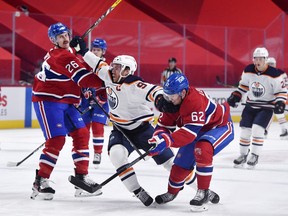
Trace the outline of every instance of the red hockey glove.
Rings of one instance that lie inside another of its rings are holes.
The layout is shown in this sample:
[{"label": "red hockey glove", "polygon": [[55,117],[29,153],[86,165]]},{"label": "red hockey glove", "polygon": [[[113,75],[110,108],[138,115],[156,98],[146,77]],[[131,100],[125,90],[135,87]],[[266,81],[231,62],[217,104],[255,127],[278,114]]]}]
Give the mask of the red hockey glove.
[{"label": "red hockey glove", "polygon": [[150,151],[149,155],[152,156],[158,155],[162,153],[165,149],[170,147],[173,141],[171,136],[170,135],[166,133],[164,133],[157,135],[152,137],[152,138],[148,140],[148,142],[151,146],[151,150],[150,148],[149,153]]}]

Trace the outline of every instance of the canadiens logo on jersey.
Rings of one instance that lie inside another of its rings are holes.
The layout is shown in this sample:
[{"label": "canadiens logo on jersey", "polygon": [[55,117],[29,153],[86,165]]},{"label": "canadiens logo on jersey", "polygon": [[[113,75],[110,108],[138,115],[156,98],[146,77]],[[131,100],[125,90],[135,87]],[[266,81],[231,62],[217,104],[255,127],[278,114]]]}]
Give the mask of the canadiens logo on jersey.
[{"label": "canadiens logo on jersey", "polygon": [[113,90],[112,88],[108,87],[107,86],[106,90],[108,98],[109,107],[112,109],[115,109],[118,105],[118,101],[119,101],[117,96]]},{"label": "canadiens logo on jersey", "polygon": [[261,83],[257,82],[253,82],[251,85],[253,95],[256,97],[261,97],[263,96],[265,92],[265,88]]}]

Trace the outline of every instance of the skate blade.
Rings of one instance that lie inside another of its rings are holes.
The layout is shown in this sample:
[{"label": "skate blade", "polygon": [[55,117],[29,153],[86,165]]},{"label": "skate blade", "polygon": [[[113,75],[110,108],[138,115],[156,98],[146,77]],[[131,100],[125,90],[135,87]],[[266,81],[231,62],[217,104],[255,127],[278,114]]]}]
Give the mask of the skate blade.
[{"label": "skate blade", "polygon": [[245,164],[244,163],[242,164],[234,164],[234,168],[242,169],[245,168]]},{"label": "skate blade", "polygon": [[36,200],[52,200],[54,198],[54,194],[50,193],[45,193],[33,192],[30,197],[31,199]]},{"label": "skate blade", "polygon": [[190,208],[191,211],[194,212],[200,212],[207,211],[208,210],[208,206],[207,205],[197,206],[191,205]]},{"label": "skate blade", "polygon": [[280,137],[280,140],[288,140],[288,135],[286,136],[284,136]]},{"label": "skate blade", "polygon": [[257,165],[251,166],[253,165],[247,165],[247,169],[250,170],[254,170],[256,166]]},{"label": "skate blade", "polygon": [[76,189],[74,196],[78,198],[81,197],[79,198],[84,197],[88,197],[99,196],[103,194],[101,190],[97,190],[97,191],[93,193],[89,193],[82,190],[83,191],[77,191]]}]

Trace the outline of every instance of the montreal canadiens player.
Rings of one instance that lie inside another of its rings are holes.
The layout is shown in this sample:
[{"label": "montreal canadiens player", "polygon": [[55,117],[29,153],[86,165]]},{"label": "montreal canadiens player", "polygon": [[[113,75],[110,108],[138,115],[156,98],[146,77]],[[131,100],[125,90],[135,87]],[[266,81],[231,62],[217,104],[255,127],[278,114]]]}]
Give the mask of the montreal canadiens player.
[{"label": "montreal canadiens player", "polygon": [[182,74],[172,74],[167,80],[163,87],[165,97],[175,105],[179,107],[178,111],[174,113],[168,112],[162,112],[159,117],[158,123],[153,136],[148,142],[154,147],[150,152],[153,156],[159,154],[169,147],[179,148],[178,152],[174,160],[174,164],[171,169],[167,193],[157,196],[155,200],[159,205],[170,201],[174,199],[182,188],[186,178],[194,168],[196,162],[196,173],[198,188],[196,195],[190,202],[192,211],[203,211],[208,209],[206,204],[209,200],[213,203],[218,203],[220,198],[217,194],[209,189],[213,171],[213,156],[220,152],[224,148],[234,139],[234,134],[233,125],[230,116],[230,109],[227,103],[222,105],[214,103],[202,90],[198,90],[190,86],[186,76]]},{"label": "montreal canadiens player", "polygon": [[[244,94],[247,94],[247,98],[245,107],[242,112],[240,124],[241,129],[240,138],[240,156],[234,160],[234,167],[243,167],[247,163],[247,168],[251,169],[255,168],[262,150],[264,139],[265,127],[266,129],[274,113],[277,114],[284,114],[285,104],[287,97],[287,91],[285,87],[285,83],[283,77],[282,72],[276,68],[269,66],[267,62],[269,54],[267,49],[264,47],[259,47],[254,50],[253,55],[253,63],[246,66],[243,72],[239,83],[238,90],[234,91],[227,100],[230,106],[235,107],[237,106]],[[251,156],[248,158],[249,151]],[[271,109],[271,105],[275,107]]]},{"label": "montreal canadiens player", "polygon": [[[89,154],[88,141],[89,143],[89,133],[79,113],[73,105],[80,103],[80,97],[81,87],[101,87],[102,81],[94,74],[87,69],[77,57],[75,49],[69,46],[71,34],[67,26],[61,23],[57,23],[50,26],[48,30],[48,36],[54,47],[50,49],[44,58],[41,70],[35,77],[34,82],[32,100],[37,117],[46,141],[45,146],[40,157],[39,164],[39,170],[37,169],[34,183],[32,188],[33,192],[30,198],[35,199],[40,193],[46,201],[54,198],[55,190],[49,184],[49,178],[57,162],[59,154],[65,143],[65,136],[68,134],[73,140],[72,158],[75,166],[75,176],[88,185],[95,185],[95,182],[88,177]],[[75,196],[82,195],[82,190],[76,188]],[[96,191],[94,195],[99,195],[100,191]]]},{"label": "montreal canadiens player", "polygon": [[[89,131],[92,129],[92,138],[94,154],[93,162],[94,168],[98,168],[101,162],[101,156],[103,147],[104,139],[104,126],[107,122],[107,117],[100,107],[96,105],[94,100],[97,100],[101,104],[103,109],[108,113],[109,112],[109,108],[105,91],[105,95],[103,95],[98,93],[95,88],[83,88],[82,91],[82,95],[80,107],[82,111],[89,110],[83,114],[82,113],[82,117]],[[91,52],[93,53],[104,61],[106,60],[104,56],[107,50],[107,44],[105,40],[101,38],[97,38],[92,41],[91,47]]]}]

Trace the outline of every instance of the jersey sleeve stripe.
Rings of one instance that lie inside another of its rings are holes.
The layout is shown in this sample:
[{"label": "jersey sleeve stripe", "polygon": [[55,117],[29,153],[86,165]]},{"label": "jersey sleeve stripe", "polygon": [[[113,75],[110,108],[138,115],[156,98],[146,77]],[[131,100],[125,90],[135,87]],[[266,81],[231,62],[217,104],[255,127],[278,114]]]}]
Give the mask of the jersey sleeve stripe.
[{"label": "jersey sleeve stripe", "polygon": [[81,80],[82,79],[86,76],[92,73],[90,72],[89,72],[85,69],[82,69],[78,70],[76,73],[75,71],[74,75],[70,78],[79,85],[79,83]]},{"label": "jersey sleeve stripe", "polygon": [[188,132],[195,136],[196,137],[197,137],[197,133],[199,132],[202,127],[202,126],[189,125],[187,124],[182,127],[180,128],[183,129]]}]

